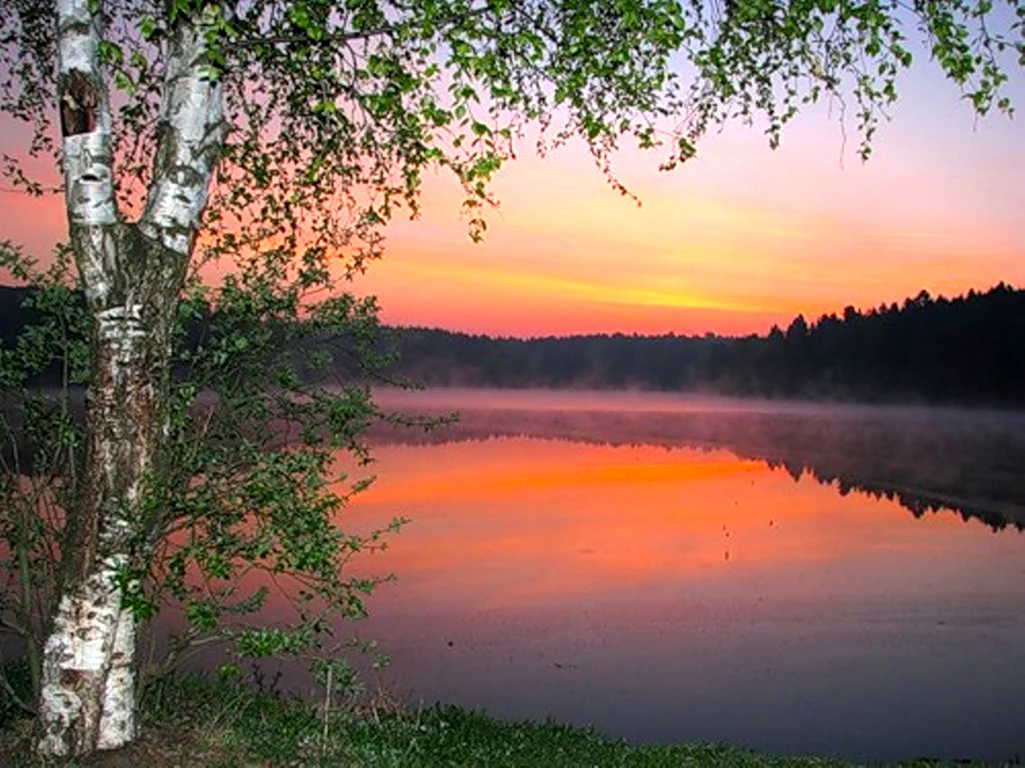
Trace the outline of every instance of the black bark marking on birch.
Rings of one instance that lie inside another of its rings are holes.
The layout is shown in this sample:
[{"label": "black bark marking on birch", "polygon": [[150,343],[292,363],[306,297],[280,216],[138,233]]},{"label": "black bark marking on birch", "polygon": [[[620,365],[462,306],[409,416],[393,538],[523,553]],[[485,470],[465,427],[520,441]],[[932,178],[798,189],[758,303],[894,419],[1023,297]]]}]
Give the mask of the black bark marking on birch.
[{"label": "black bark marking on birch", "polygon": [[174,165],[177,154],[177,137],[169,122],[163,121],[157,126],[157,147],[154,162],[154,166],[158,177],[169,175]]},{"label": "black bark marking on birch", "polygon": [[98,96],[95,87],[88,77],[76,70],[71,70],[61,82],[60,111],[62,133],[64,137],[91,132],[95,129],[97,121]]}]

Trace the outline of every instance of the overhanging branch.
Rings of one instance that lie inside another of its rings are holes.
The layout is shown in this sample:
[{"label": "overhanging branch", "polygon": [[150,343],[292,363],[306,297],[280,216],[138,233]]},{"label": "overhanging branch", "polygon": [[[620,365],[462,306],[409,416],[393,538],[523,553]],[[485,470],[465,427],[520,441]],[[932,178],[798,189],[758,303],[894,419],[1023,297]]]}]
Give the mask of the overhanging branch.
[{"label": "overhanging branch", "polygon": [[[272,35],[233,39],[231,45],[248,48],[264,45],[306,45],[315,46],[332,45],[370,39],[394,34],[402,29],[401,24],[389,24],[365,30],[354,30],[316,37],[301,34],[289,35]],[[488,4],[482,7],[457,14],[453,14],[440,20],[439,24],[443,26],[453,26],[494,11],[492,5]]]}]

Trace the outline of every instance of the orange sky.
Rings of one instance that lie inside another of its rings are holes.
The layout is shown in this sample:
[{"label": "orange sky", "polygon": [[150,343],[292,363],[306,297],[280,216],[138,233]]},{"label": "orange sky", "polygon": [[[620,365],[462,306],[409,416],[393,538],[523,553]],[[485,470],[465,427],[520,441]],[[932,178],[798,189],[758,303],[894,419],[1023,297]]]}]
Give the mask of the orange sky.
[{"label": "orange sky", "polygon": [[[457,189],[440,178],[427,185],[423,219],[393,226],[387,258],[373,267],[362,287],[380,295],[388,321],[512,335],[537,335],[596,331],[761,333],[801,312],[811,317],[852,304],[864,308],[902,299],[923,289],[950,295],[1003,282],[1025,286],[1025,218],[1019,190],[1025,181],[1025,132],[1001,115],[977,121],[952,88],[923,67],[908,77],[892,123],[882,126],[871,161],[861,164],[850,125],[847,147],[833,114],[824,106],[794,122],[777,151],[769,150],[760,131],[737,125],[702,142],[697,160],[670,174],[656,172],[657,157],[634,151],[622,151],[616,169],[643,202],[641,208],[608,188],[580,145],[563,149],[542,160],[533,156],[527,141],[521,158],[502,171],[496,186],[502,209],[493,215],[485,244],[473,246],[457,216]],[[1022,104],[1025,89],[1018,87],[1014,95]]]},{"label": "orange sky", "polygon": [[[784,326],[799,311],[812,318],[851,304],[862,308],[899,300],[922,289],[950,295],[1003,282],[1025,286],[1025,221],[1019,189],[1025,180],[1025,132],[1001,115],[977,122],[955,91],[930,72],[917,70],[907,79],[892,124],[882,126],[871,162],[857,160],[852,126],[847,144],[825,106],[802,117],[785,133],[782,148],[771,152],[758,130],[736,125],[703,141],[697,159],[671,174],[657,173],[658,156],[623,150],[616,171],[644,203],[640,208],[608,188],[581,146],[570,146],[539,160],[525,140],[520,158],[502,170],[494,188],[503,206],[492,215],[485,243],[473,245],[460,218],[458,190],[447,178],[428,178],[421,220],[396,222],[390,231],[386,257],[353,285],[358,292],[379,295],[385,321],[520,336],[589,332],[764,333],[774,321]],[[0,237],[25,243],[33,252],[42,253],[64,232],[62,201],[53,197],[42,202],[0,193]],[[17,150],[18,136],[0,133],[0,151]],[[1025,105],[1025,91],[1018,82],[1016,101]]]}]

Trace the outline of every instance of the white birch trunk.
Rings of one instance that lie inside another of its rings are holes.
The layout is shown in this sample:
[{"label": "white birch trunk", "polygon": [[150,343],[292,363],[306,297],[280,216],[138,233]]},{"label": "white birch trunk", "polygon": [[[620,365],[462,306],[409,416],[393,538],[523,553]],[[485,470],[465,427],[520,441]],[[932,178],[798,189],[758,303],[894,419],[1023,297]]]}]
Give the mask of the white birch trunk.
[{"label": "white birch trunk", "polygon": [[135,619],[123,604],[118,578],[132,564],[147,524],[138,513],[144,482],[167,424],[162,406],[168,380],[171,332],[193,242],[207,198],[207,189],[223,142],[221,85],[199,75],[206,56],[202,19],[179,21],[169,40],[167,76],[153,184],[142,220],[135,226],[118,221],[114,193],[110,111],[98,47],[101,36],[99,3],[94,0],[58,0],[59,42],[59,80],[66,199],[70,236],[92,316],[92,377],[87,398],[87,443],[84,499],[69,517],[62,595],[44,649],[40,702],[40,753],[49,756],[81,755],[124,745],[136,736]]},{"label": "white birch trunk", "polygon": [[[204,26],[213,19],[201,18],[191,25],[180,25],[171,39],[168,65],[160,117],[161,140],[156,161],[157,171],[139,227],[146,237],[159,242],[177,258],[168,261],[184,265],[191,253],[192,241],[207,203],[208,187],[223,144],[223,96],[220,82],[203,75],[207,49],[204,37]],[[212,13],[212,4],[206,11]]]}]

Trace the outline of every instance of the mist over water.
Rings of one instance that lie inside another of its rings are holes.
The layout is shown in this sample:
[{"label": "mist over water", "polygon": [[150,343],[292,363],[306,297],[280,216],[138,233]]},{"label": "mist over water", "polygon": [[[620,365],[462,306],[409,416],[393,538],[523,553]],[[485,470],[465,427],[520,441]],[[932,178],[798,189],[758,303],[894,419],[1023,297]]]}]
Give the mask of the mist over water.
[{"label": "mist over water", "polygon": [[[745,401],[671,394],[446,390],[414,393],[384,391],[377,400],[386,409],[439,415],[459,410],[460,422],[428,431],[379,425],[371,435],[376,463],[355,471],[350,481],[373,472],[379,478],[338,520],[346,531],[370,530],[400,514],[412,520],[381,552],[356,561],[355,572],[397,575],[369,599],[370,620],[338,626],[338,634],[376,640],[392,660],[378,682],[412,706],[452,703],[513,719],[550,717],[639,742],[722,741],[783,754],[821,754],[871,762],[919,758],[1003,760],[1025,755],[1025,532],[1025,414],[1004,412]],[[284,687],[299,694],[316,690],[294,665],[285,665]],[[267,609],[286,620],[287,605],[272,595]]]},{"label": "mist over water", "polygon": [[393,659],[385,682],[411,703],[451,702],[510,718],[555,718],[642,742],[725,741],[781,753],[819,753],[869,761],[929,757],[998,760],[1025,754],[1025,712],[1020,705],[1025,669],[1025,495],[1019,469],[1025,459],[1025,418],[1017,413],[741,401],[645,393],[443,391],[382,394],[382,405],[423,414],[460,410],[461,422],[429,432],[382,429],[375,436],[378,482],[347,511],[348,525],[364,526],[401,513],[414,521],[365,567],[399,576],[371,600],[371,619],[358,627],[361,636],[377,639]]},{"label": "mist over water", "polygon": [[[809,412],[829,410],[832,406],[812,402],[733,398],[713,395],[632,390],[513,389],[435,388],[417,391],[383,388],[376,391],[377,402],[385,406],[412,408],[426,410],[517,410],[529,412],[566,411],[707,413],[712,412],[738,412],[786,411]],[[846,404],[838,407],[846,409],[857,409],[865,406]]]},{"label": "mist over water", "polygon": [[912,406],[877,406],[738,399],[669,393],[448,390],[409,393],[385,389],[378,398],[383,407],[440,416],[458,410],[459,423],[426,432],[380,428],[374,433],[379,443],[440,443],[498,436],[519,436],[613,445],[656,445],[666,447],[725,448],[740,458],[761,460],[771,467],[783,466],[796,480],[806,473],[823,483],[835,483],[841,494],[856,490],[896,499],[916,515],[943,509],[984,520],[993,527],[1025,527],[1025,487],[1019,468],[1025,465],[1025,412]]}]

